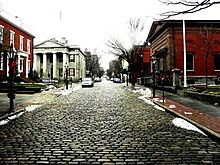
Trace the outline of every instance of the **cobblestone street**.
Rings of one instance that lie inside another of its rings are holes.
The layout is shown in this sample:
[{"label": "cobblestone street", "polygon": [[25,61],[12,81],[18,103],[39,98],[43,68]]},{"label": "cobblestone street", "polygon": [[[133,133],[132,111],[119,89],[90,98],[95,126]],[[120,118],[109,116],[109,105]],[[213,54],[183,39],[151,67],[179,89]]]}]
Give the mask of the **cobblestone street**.
[{"label": "cobblestone street", "polygon": [[147,104],[142,100],[137,98],[140,96],[125,89],[122,84],[115,84],[110,82],[95,83],[94,88],[82,88],[67,95],[56,97],[41,106],[34,111],[26,112],[21,116],[5,125],[0,126],[0,164],[99,164],[104,164],[108,165],[115,164],[220,164],[220,143],[200,133],[179,128],[173,125],[172,121],[175,117],[168,113],[156,109],[152,106]]}]

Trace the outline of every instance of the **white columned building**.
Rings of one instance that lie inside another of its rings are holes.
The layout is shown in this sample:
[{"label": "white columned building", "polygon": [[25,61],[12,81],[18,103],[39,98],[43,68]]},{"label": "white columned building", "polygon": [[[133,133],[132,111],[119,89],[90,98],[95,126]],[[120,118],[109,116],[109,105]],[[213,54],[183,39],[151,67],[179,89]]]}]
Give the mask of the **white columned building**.
[{"label": "white columned building", "polygon": [[84,78],[86,74],[85,54],[84,56],[84,54],[78,46],[72,46],[67,44],[67,40],[64,38],[60,41],[57,40],[53,38],[54,39],[47,40],[35,46],[33,52],[34,50],[34,69],[39,75],[41,77],[44,79],[53,79],[62,80],[65,78],[66,74],[66,66],[68,69],[68,77],[74,81],[78,81],[80,78]]}]

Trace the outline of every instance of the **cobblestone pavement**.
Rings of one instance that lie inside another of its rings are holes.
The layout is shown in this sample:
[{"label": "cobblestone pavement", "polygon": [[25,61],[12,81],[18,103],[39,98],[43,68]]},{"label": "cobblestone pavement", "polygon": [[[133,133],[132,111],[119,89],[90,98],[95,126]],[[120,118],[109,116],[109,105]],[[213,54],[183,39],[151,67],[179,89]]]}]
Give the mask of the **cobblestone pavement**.
[{"label": "cobblestone pavement", "polygon": [[99,164],[104,164],[108,165],[115,164],[220,164],[220,143],[200,133],[179,128],[173,125],[172,121],[175,117],[168,113],[156,109],[152,106],[146,104],[143,100],[139,99],[137,94],[125,90],[122,84],[113,84],[112,82],[106,83],[96,83],[94,88],[83,88],[66,95],[57,97],[53,97],[53,101],[47,99],[47,103],[35,110],[30,112],[26,112],[21,116],[5,125],[0,126],[0,164]]}]

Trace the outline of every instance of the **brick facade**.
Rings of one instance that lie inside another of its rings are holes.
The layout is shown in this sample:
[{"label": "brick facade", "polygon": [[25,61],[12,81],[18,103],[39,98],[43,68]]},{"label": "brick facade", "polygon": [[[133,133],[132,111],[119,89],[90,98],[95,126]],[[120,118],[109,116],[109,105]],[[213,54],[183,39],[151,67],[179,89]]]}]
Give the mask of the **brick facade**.
[{"label": "brick facade", "polygon": [[[193,78],[197,80],[205,77],[206,73],[206,66],[205,57],[208,51],[207,62],[208,74],[208,78],[213,79],[220,76],[220,71],[218,65],[220,65],[220,28],[220,21],[216,20],[213,21],[209,20],[191,20],[189,21],[185,21],[185,36],[186,40],[187,72],[187,79]],[[183,20],[167,20],[165,21],[157,21],[153,22],[152,26],[149,33],[147,40],[151,43],[151,55],[155,55],[158,59],[157,68],[158,71],[162,71],[171,72],[175,68],[181,69],[181,73],[183,73],[184,64],[183,37]],[[165,65],[163,68],[163,61],[164,60]]]},{"label": "brick facade", "polygon": [[[2,45],[1,54],[1,59],[2,67],[0,67],[0,75],[2,79],[6,78],[8,75],[8,57],[3,52],[9,47],[11,43],[13,43],[14,49],[17,53],[16,63],[18,68],[18,75],[22,78],[27,78],[30,71],[33,67],[33,42],[34,36],[25,30],[15,24],[9,20],[1,16],[0,17],[0,27],[1,31],[0,36],[1,40],[0,41]],[[11,40],[12,36],[10,35],[13,35],[14,41]]]}]

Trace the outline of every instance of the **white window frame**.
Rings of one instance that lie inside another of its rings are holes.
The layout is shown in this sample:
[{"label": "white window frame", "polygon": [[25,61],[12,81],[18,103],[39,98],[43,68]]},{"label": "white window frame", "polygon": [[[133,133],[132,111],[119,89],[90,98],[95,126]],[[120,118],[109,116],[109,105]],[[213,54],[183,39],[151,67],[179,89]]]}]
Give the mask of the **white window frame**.
[{"label": "white window frame", "polygon": [[28,38],[27,41],[27,52],[30,53],[31,52],[30,49],[31,42]]},{"label": "white window frame", "polygon": [[23,51],[24,49],[24,37],[20,35],[20,50]]},{"label": "white window frame", "polygon": [[0,32],[0,43],[3,43],[3,38],[4,40],[3,36],[4,38],[4,26],[0,25],[0,29],[1,27]]},{"label": "white window frame", "polygon": [[0,70],[3,70],[3,63],[4,59],[3,54],[2,52],[0,55]]},{"label": "white window frame", "polygon": [[30,73],[30,65],[31,63],[30,62],[32,61],[28,60],[28,73]]},{"label": "white window frame", "polygon": [[20,58],[20,62],[19,71],[22,72],[23,72],[23,68],[24,60],[23,58]]},{"label": "white window frame", "polygon": [[12,43],[14,48],[15,38],[15,32],[11,30],[10,31],[10,46]]},{"label": "white window frame", "polygon": [[75,62],[75,54],[70,54],[69,57],[69,62]]}]

